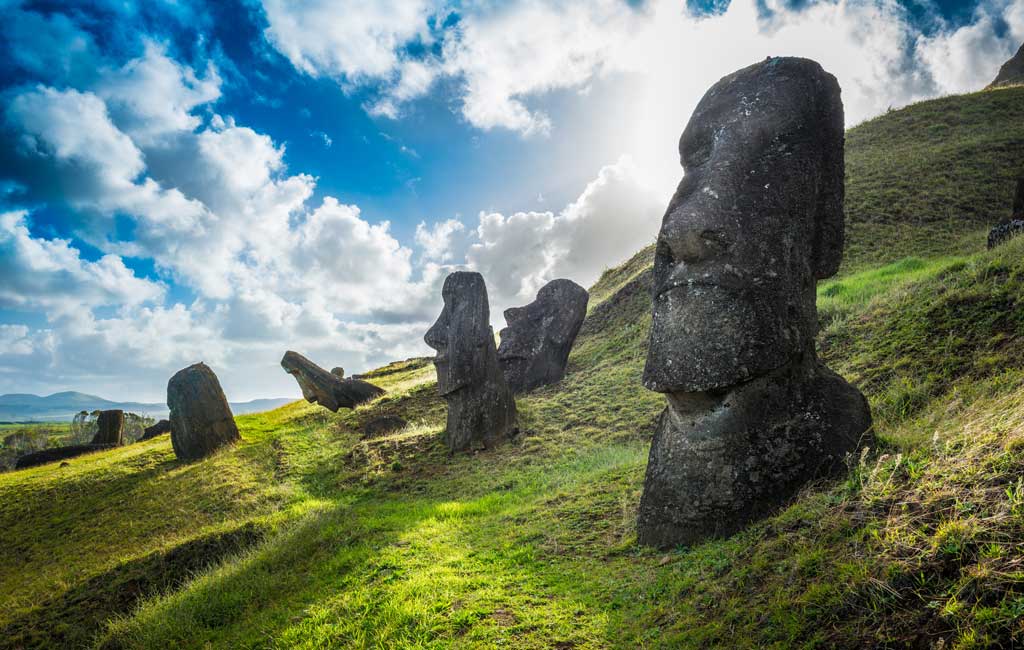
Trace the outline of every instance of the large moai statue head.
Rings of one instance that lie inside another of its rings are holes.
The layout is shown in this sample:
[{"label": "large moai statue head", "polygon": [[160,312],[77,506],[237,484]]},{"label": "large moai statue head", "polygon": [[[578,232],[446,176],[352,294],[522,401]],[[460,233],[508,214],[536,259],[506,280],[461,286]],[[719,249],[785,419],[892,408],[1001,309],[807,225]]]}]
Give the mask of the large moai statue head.
[{"label": "large moai statue head", "polygon": [[443,309],[437,320],[424,336],[425,342],[437,352],[434,362],[436,368],[439,394],[448,401],[448,414],[446,440],[450,450],[454,451],[477,447],[489,447],[514,433],[516,418],[515,403],[498,363],[493,331],[489,323],[489,307],[486,287],[482,276],[475,272],[457,271],[447,277],[442,288]]},{"label": "large moai statue head", "polygon": [[510,387],[516,394],[559,381],[564,376],[570,351],[586,315],[589,294],[584,288],[568,279],[555,279],[543,286],[534,301],[522,307],[509,308],[503,312],[508,326],[500,331],[499,359]]},{"label": "large moai statue head", "polygon": [[861,445],[871,422],[867,402],[858,391],[818,362],[813,345],[817,331],[816,280],[832,276],[840,265],[843,242],[844,148],[843,111],[838,83],[815,62],[796,58],[773,58],[724,77],[701,99],[678,145],[685,174],[665,214],[656,249],[652,322],[644,380],[645,387],[668,395],[653,440],[638,517],[639,541],[664,548],[732,533],[783,504],[810,479],[840,470],[845,456]]},{"label": "large moai statue head", "polygon": [[205,363],[199,362],[179,371],[168,381],[167,398],[172,447],[179,460],[192,461],[206,457],[221,447],[232,444],[241,439],[229,405],[216,375]]},{"label": "large moai statue head", "polygon": [[834,275],[840,263],[843,244],[844,140],[843,110],[838,82],[813,61],[795,58],[774,58],[733,73],[715,84],[700,102],[678,143],[685,174],[665,214],[656,249],[653,321],[644,384],[657,392],[695,392],[728,386],[779,367],[797,355],[812,354],[817,325],[814,281]]}]

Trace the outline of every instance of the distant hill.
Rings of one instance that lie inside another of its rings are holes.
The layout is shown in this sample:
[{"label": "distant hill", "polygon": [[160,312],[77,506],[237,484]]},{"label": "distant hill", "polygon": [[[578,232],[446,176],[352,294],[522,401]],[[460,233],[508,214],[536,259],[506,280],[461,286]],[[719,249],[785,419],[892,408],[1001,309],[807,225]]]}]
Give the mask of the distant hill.
[{"label": "distant hill", "polygon": [[[80,411],[119,409],[157,418],[167,417],[168,411],[167,405],[159,403],[117,402],[93,395],[72,391],[66,391],[44,396],[29,394],[8,394],[0,395],[0,421],[11,422],[38,421],[55,421],[70,420]],[[237,415],[259,412],[273,409],[293,401],[295,398],[267,398],[241,402],[230,402],[231,410]]]}]

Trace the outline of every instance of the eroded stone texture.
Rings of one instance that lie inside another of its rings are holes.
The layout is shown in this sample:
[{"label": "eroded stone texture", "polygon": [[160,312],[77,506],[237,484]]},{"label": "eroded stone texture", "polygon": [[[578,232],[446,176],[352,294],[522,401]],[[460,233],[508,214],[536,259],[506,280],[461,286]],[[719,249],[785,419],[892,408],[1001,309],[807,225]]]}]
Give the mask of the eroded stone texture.
[{"label": "eroded stone texture", "polygon": [[424,337],[425,342],[437,352],[434,362],[436,368],[439,394],[448,402],[446,442],[451,451],[492,446],[514,435],[516,423],[515,402],[499,364],[492,329],[489,324],[489,307],[486,288],[483,278],[479,273],[459,271],[446,277],[442,292],[444,306],[440,316]]},{"label": "eroded stone texture", "polygon": [[330,372],[334,375],[340,379],[345,379],[345,373],[344,368],[339,366],[332,368]]},{"label": "eroded stone texture", "polygon": [[1020,178],[1017,182],[1010,220],[1009,219],[998,224],[990,230],[987,243],[987,248],[991,249],[1024,232],[1024,178]]},{"label": "eroded stone texture", "polygon": [[526,306],[507,309],[504,314],[508,326],[500,331],[501,344],[498,349],[498,357],[510,388],[515,394],[560,381],[564,375],[570,351],[585,317],[589,294],[583,287],[567,279],[555,279],[541,288],[535,300]]},{"label": "eroded stone texture", "polygon": [[[114,448],[119,445],[109,444],[87,444],[83,445],[74,445],[47,449],[23,455],[17,458],[15,469],[23,469],[61,460],[73,458],[86,454]],[[62,466],[67,464],[62,462]]]},{"label": "eroded stone texture", "polygon": [[170,433],[171,429],[169,420],[160,420],[160,421],[151,426],[144,429],[143,435],[139,439],[140,441],[147,440],[166,433]]},{"label": "eroded stone texture", "polygon": [[221,447],[238,441],[240,436],[227,400],[213,371],[203,363],[198,363],[178,371],[169,381],[167,391],[167,401],[170,411],[171,440],[174,451],[178,459],[188,461],[204,458]]},{"label": "eroded stone texture", "polygon": [[281,366],[297,380],[304,398],[311,403],[317,403],[335,413],[340,408],[350,408],[384,394],[384,390],[370,383],[357,379],[343,379],[333,373],[328,372],[297,352],[287,351],[281,361]]},{"label": "eroded stone texture", "polygon": [[809,479],[842,469],[844,457],[863,442],[871,421],[867,402],[858,391],[817,361],[814,345],[817,323],[815,282],[837,272],[843,248],[843,112],[838,82],[812,60],[775,57],[722,78],[701,100],[679,142],[685,174],[666,211],[656,248],[653,289],[653,318],[643,384],[668,398],[652,444],[638,518],[639,541],[663,548],[732,533],[784,503]]},{"label": "eroded stone texture", "polygon": [[91,442],[92,445],[110,445],[119,446],[124,444],[123,428],[125,419],[123,410],[117,409],[100,411],[97,421],[97,432],[94,436]]}]

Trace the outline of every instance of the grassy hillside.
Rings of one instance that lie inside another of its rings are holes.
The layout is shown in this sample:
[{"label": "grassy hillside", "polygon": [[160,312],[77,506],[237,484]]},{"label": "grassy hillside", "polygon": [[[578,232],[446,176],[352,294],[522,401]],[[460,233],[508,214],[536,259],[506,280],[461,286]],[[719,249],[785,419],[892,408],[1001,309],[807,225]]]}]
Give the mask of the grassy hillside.
[{"label": "grassy hillside", "polygon": [[983,245],[988,227],[1010,215],[1016,179],[1024,174],[1024,85],[953,96],[922,102],[881,116],[852,128],[847,134],[846,153],[847,223],[848,243],[845,267],[848,272],[906,257],[944,254]]},{"label": "grassy hillside", "polygon": [[[635,519],[651,433],[664,399],[640,387],[649,320],[650,248],[599,279],[564,381],[518,399],[522,433],[513,443],[486,452],[448,457],[440,438],[445,413],[427,360],[399,361],[374,373],[386,397],[339,415],[299,402],[265,414],[238,417],[244,442],[196,464],[177,463],[166,437],[58,464],[0,475],[0,647],[210,648],[712,648],[1015,647],[1024,642],[1024,238],[984,253],[974,235],[984,218],[942,223],[949,238],[930,242],[914,257],[892,258],[885,227],[927,234],[930,224],[898,223],[896,216],[853,232],[845,274],[820,285],[821,355],[832,367],[860,385],[872,402],[880,447],[851,461],[848,478],[809,486],[787,509],[729,539],[664,553],[635,545]],[[409,428],[381,438],[362,439],[361,424],[383,413],[402,414]]]}]

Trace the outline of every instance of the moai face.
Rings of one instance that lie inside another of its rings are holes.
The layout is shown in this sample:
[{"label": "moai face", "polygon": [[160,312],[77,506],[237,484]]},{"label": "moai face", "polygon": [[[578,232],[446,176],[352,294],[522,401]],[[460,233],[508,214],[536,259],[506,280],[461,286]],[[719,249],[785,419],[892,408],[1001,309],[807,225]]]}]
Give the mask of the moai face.
[{"label": "moai face", "polygon": [[813,339],[816,332],[815,280],[835,274],[841,258],[843,235],[843,115],[838,83],[815,63],[801,59],[774,59],[749,67],[722,79],[701,100],[681,138],[679,148],[685,174],[665,215],[656,248],[653,316],[644,383],[651,390],[669,393],[705,392],[734,385],[782,366],[802,354],[813,354]]},{"label": "moai face", "polygon": [[486,288],[483,278],[479,273],[458,271],[446,277],[442,291],[444,307],[437,320],[424,337],[425,342],[437,352],[434,361],[437,373],[439,392],[443,397],[481,380],[480,374],[485,369],[482,360],[483,349],[489,341],[493,342],[493,335],[489,322],[489,309]]}]

